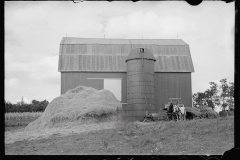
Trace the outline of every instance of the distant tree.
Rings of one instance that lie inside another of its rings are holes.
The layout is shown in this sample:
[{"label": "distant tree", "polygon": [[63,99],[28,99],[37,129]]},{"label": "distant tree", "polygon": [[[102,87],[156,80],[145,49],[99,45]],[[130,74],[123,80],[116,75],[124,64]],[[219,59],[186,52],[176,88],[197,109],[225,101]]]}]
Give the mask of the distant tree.
[{"label": "distant tree", "polygon": [[212,82],[210,82],[210,90],[209,90],[211,94],[213,97],[217,95],[218,91],[218,85],[216,83]]},{"label": "distant tree", "polygon": [[7,103],[4,99],[5,107],[5,113],[11,112],[13,107],[13,104],[11,102],[7,101]]},{"label": "distant tree", "polygon": [[195,92],[192,97],[193,98],[193,102],[194,106],[198,103],[196,101],[197,97],[197,94]]},{"label": "distant tree", "polygon": [[43,112],[49,103],[47,100],[42,101],[32,100],[32,111],[35,112]]},{"label": "distant tree", "polygon": [[200,92],[197,92],[196,96],[196,100],[195,98],[197,104],[200,105],[198,104],[202,105],[204,100],[205,100],[206,97],[204,93]]},{"label": "distant tree", "polygon": [[229,92],[230,102],[230,106],[233,107],[234,103],[234,84],[235,83],[231,82],[229,84]]},{"label": "distant tree", "polygon": [[230,97],[234,97],[234,84],[235,83],[231,82],[229,84],[229,95]]},{"label": "distant tree", "polygon": [[213,99],[212,101],[213,92],[211,90],[207,89],[204,93],[205,94],[208,107],[212,107],[213,109]]},{"label": "distant tree", "polygon": [[33,100],[32,101],[30,104],[25,103],[22,98],[22,101],[20,102],[15,103],[17,104],[10,103],[12,102],[6,101],[4,99],[5,109],[5,113],[12,112],[43,112],[48,105],[50,103],[46,100],[41,101]]},{"label": "distant tree", "polygon": [[223,98],[230,96],[229,95],[229,87],[227,83],[227,79],[226,78],[221,80],[220,79],[221,84],[220,88],[222,89],[221,96]]},{"label": "distant tree", "polygon": [[36,105],[40,103],[40,102],[34,99],[34,101],[33,99],[31,103],[34,105]]},{"label": "distant tree", "polygon": [[229,97],[229,87],[227,83],[227,79],[225,78],[220,80],[221,84],[220,86],[221,90],[221,96],[220,94],[223,104],[222,105],[225,110],[226,105],[227,107],[226,98]]},{"label": "distant tree", "polygon": [[[194,104],[202,104],[206,101],[208,106],[210,107],[214,107],[213,102],[215,102],[217,100],[224,100],[225,104],[223,104],[223,107],[228,105],[233,106],[234,104],[234,83],[232,82],[231,81],[228,85],[227,83],[227,79],[225,78],[220,80],[221,84],[219,87],[216,83],[212,82],[208,83],[210,84],[210,89],[208,89],[204,92],[198,92],[193,94],[193,100]],[[218,95],[219,91],[220,93],[220,98]]]}]

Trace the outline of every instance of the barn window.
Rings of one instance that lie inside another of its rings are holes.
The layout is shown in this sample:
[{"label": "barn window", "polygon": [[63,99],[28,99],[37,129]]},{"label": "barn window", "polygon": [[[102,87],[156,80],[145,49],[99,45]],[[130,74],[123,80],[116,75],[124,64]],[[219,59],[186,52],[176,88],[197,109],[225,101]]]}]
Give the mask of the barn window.
[{"label": "barn window", "polygon": [[140,48],[140,53],[143,53],[144,52],[144,48]]}]

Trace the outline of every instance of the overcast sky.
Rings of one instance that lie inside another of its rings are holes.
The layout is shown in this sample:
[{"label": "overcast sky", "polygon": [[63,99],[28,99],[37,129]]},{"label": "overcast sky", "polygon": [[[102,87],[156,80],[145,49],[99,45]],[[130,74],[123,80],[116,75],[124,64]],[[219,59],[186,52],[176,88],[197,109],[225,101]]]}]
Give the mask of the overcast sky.
[{"label": "overcast sky", "polygon": [[189,44],[194,67],[195,71],[192,75],[192,89],[193,93],[202,92],[209,88],[209,82],[214,82],[218,83],[220,79],[227,78],[229,82],[234,82],[234,30],[235,2],[227,3],[220,1],[204,1],[198,6],[191,6],[187,3],[183,1],[143,2],[134,3],[130,2],[86,2],[75,4],[71,1],[59,2],[51,2],[43,1],[37,2],[31,1],[13,2],[7,1],[5,5],[5,100],[14,103],[21,100],[22,95],[27,103],[34,99],[41,101],[46,99],[50,102],[56,97],[60,95],[60,72],[58,72],[58,59],[60,42],[62,38],[66,36],[71,37],[94,38],[103,38],[105,33],[105,38],[134,39],[174,39],[179,38]]}]

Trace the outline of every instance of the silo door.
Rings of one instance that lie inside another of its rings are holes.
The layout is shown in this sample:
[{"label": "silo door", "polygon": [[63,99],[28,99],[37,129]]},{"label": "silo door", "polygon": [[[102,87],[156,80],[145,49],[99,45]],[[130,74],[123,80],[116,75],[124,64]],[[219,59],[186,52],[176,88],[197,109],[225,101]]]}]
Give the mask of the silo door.
[{"label": "silo door", "polygon": [[104,89],[111,91],[119,101],[123,100],[121,98],[122,93],[121,90],[122,86],[121,79],[104,79]]}]

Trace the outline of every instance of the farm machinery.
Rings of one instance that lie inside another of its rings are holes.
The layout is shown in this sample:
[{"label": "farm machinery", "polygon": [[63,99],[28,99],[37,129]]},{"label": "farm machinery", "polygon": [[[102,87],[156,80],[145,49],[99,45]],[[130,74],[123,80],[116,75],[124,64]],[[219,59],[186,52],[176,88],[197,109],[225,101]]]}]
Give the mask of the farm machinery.
[{"label": "farm machinery", "polygon": [[159,120],[171,120],[176,118],[174,113],[170,113],[169,111],[169,107],[172,102],[174,106],[176,104],[180,106],[183,105],[181,101],[179,100],[182,98],[169,98],[169,100],[167,104],[165,104],[165,108],[164,106],[163,111],[160,111],[160,108],[158,113],[148,113],[148,111],[145,112],[144,121],[142,122],[147,122]]}]

